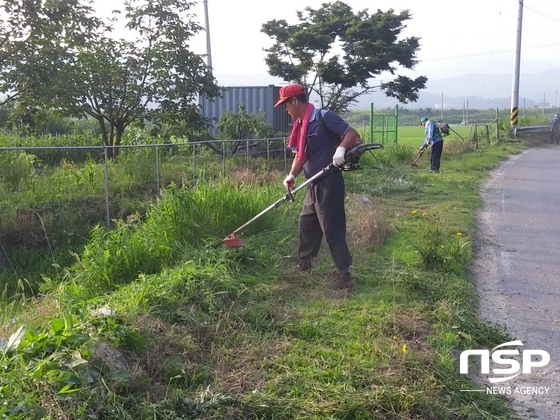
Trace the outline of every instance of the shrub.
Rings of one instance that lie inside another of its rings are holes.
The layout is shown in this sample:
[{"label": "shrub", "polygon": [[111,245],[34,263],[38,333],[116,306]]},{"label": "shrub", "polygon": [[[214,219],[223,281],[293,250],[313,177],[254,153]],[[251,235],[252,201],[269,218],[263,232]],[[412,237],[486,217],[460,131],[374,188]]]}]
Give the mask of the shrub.
[{"label": "shrub", "polygon": [[11,192],[16,192],[24,181],[31,185],[33,176],[35,175],[34,168],[37,160],[35,155],[29,154],[25,152],[21,152],[17,153],[8,151],[0,152],[0,178],[4,181]]}]

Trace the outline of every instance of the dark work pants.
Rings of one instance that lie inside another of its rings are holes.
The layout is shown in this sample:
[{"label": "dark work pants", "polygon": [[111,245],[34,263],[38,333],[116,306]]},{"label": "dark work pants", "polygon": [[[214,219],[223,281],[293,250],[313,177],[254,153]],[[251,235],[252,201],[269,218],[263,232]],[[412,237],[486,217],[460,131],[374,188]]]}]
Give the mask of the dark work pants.
[{"label": "dark work pants", "polygon": [[431,167],[430,169],[433,171],[439,171],[440,167],[440,163],[443,147],[443,140],[432,144],[431,147],[430,163]]},{"label": "dark work pants", "polygon": [[304,200],[298,223],[300,244],[298,253],[300,259],[313,258],[317,257],[324,236],[336,269],[340,272],[347,273],[352,262],[352,258],[346,240],[346,221],[344,204],[345,192],[343,176],[341,172],[337,171],[308,185],[306,191],[306,196]]}]

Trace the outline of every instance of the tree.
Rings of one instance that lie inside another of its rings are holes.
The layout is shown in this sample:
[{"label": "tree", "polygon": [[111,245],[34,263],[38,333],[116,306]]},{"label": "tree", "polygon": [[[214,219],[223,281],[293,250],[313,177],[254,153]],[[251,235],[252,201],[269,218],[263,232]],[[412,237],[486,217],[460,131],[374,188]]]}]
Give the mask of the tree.
[{"label": "tree", "polygon": [[[187,0],[125,0],[123,10],[117,11],[114,18],[105,24],[91,15],[91,9],[81,3],[88,0],[4,0],[3,9],[8,18],[4,21],[0,20],[0,93],[6,95],[5,101],[17,100],[33,116],[38,108],[52,108],[71,116],[95,118],[100,127],[103,144],[108,147],[109,157],[117,157],[124,131],[133,123],[142,124],[147,121],[159,125],[186,125],[196,132],[208,125],[197,106],[197,95],[202,92],[207,98],[219,95],[219,89],[209,68],[205,65],[203,57],[189,50],[189,40],[202,29],[188,12],[193,4]],[[126,39],[113,36],[114,22],[122,18],[127,30]]]},{"label": "tree", "polygon": [[286,81],[294,81],[308,87],[310,95],[314,93],[320,98],[321,107],[329,108],[336,112],[347,111],[350,105],[356,102],[358,97],[379,89],[388,96],[396,98],[402,103],[415,102],[418,98],[418,91],[424,88],[428,78],[421,76],[415,79],[404,76],[398,76],[391,81],[378,83],[372,86],[372,79],[384,73],[395,75],[399,65],[410,70],[417,64],[416,53],[419,47],[419,37],[398,38],[405,27],[404,22],[411,17],[407,10],[395,15],[393,8],[384,13],[380,10],[371,15],[365,10],[354,13],[351,7],[340,1],[332,3],[324,3],[321,8],[315,10],[310,7],[296,13],[300,24],[290,25],[284,20],[273,20],[263,24],[261,31],[274,40],[273,46],[265,50],[268,54],[265,59],[270,74],[281,78]]},{"label": "tree", "polygon": [[3,0],[0,10],[2,14],[0,20],[0,92],[2,96],[0,103],[19,101],[22,109],[26,107],[37,108],[43,106],[50,96],[50,90],[59,76],[59,70],[72,59],[75,52],[92,38],[94,32],[100,25],[99,20],[91,16],[92,9],[78,0],[54,0],[50,1],[34,0]]},{"label": "tree", "polygon": [[104,36],[98,42],[88,45],[80,51],[75,64],[67,69],[66,80],[71,80],[69,89],[59,91],[58,102],[75,115],[88,115],[99,121],[104,145],[113,147],[109,149],[109,157],[116,157],[125,129],[133,123],[141,124],[147,120],[159,125],[172,124],[191,125],[195,131],[208,124],[200,113],[196,100],[199,92],[213,98],[219,94],[219,89],[209,68],[205,64],[202,56],[189,51],[189,39],[202,29],[188,13],[193,4],[185,0],[126,0],[125,5],[125,15],[126,27],[133,40],[115,39]]}]

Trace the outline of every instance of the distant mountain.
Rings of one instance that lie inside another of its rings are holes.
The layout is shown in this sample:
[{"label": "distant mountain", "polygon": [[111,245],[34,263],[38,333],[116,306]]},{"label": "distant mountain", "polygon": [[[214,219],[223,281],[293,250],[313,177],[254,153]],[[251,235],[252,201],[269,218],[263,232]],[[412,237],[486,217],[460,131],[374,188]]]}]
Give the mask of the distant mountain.
[{"label": "distant mountain", "polygon": [[[444,108],[454,108],[458,109],[509,108],[511,104],[511,100],[513,77],[512,73],[494,74],[469,73],[462,75],[437,79],[428,79],[426,90],[421,91],[417,102],[409,104],[399,104],[409,109],[424,108],[441,108],[443,102]],[[549,69],[534,73],[522,72],[519,81],[519,108],[541,107],[543,103],[548,107],[560,107],[560,98],[558,94],[560,90],[560,68]],[[267,75],[262,74],[249,76],[237,75],[226,75],[216,76],[220,85],[225,86],[262,86],[275,85],[280,86],[286,83],[280,79]],[[353,109],[369,109],[372,103],[375,109],[393,107],[399,103],[396,99],[386,97],[382,92],[377,92],[362,97]],[[532,69],[543,68],[546,63],[536,62],[526,66]]]},{"label": "distant mountain", "polygon": [[[462,108],[467,107],[472,109],[493,108],[510,108],[513,79],[513,74],[488,74],[470,73],[468,74],[440,79],[428,80],[426,89],[420,92],[419,99],[416,103],[402,105],[407,108],[441,108],[443,102],[444,108]],[[519,107],[541,107],[544,102],[546,108],[560,106],[560,68],[555,68],[536,73],[522,73],[519,79]],[[369,107],[373,101],[375,108],[394,107],[398,102],[394,99],[385,97],[382,93],[377,92],[362,98],[357,108]]]}]

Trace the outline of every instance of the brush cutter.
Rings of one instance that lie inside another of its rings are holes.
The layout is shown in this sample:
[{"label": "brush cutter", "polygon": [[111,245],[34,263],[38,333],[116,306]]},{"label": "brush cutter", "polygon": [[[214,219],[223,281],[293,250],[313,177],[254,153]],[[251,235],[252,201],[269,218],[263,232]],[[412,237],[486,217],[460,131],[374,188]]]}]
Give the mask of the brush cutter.
[{"label": "brush cutter", "polygon": [[288,187],[285,196],[276,201],[223,239],[223,245],[234,248],[243,246],[245,244],[237,234],[242,230],[268,212],[273,209],[278,207],[286,201],[293,202],[295,194],[300,190],[333,170],[340,170],[347,171],[360,169],[359,160],[365,152],[383,148],[382,144],[375,143],[365,144],[360,143],[345,153],[346,158],[344,164],[340,167],[335,167],[332,163],[301,184],[296,188],[292,190]]},{"label": "brush cutter", "polygon": [[418,153],[418,155],[411,164],[411,167],[418,167],[417,163],[416,163],[422,156],[425,150],[426,149],[421,149]]},{"label": "brush cutter", "polygon": [[464,139],[458,132],[454,130],[450,127],[448,127],[450,131],[454,132],[454,133],[460,137],[463,142],[464,140]]}]

